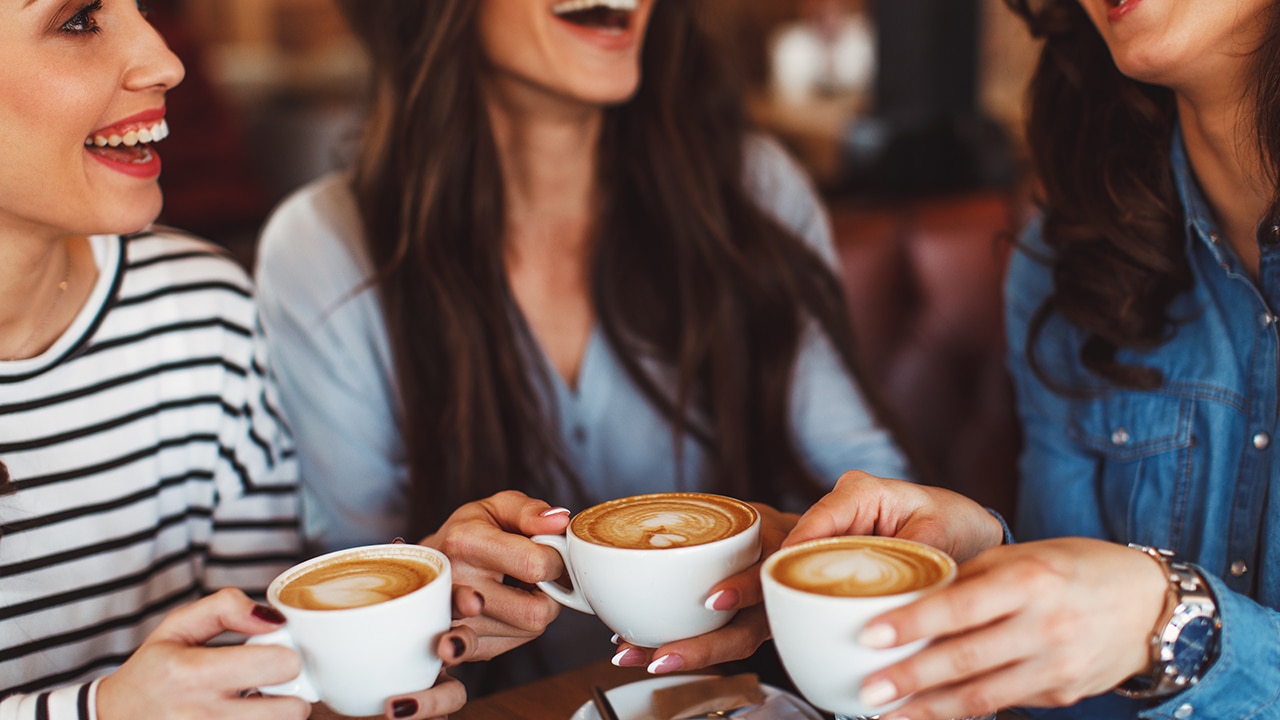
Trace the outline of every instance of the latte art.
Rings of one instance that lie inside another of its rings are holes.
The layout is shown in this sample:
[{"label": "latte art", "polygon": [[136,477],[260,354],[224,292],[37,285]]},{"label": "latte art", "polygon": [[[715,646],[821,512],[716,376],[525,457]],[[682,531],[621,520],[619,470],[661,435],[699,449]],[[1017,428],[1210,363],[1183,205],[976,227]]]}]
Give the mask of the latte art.
[{"label": "latte art", "polygon": [[583,540],[594,544],[633,549],[669,549],[709,543],[738,534],[755,524],[756,513],[749,505],[727,497],[694,493],[661,493],[624,498],[597,505],[579,514],[572,522],[572,532]]},{"label": "latte art", "polygon": [[824,595],[854,597],[893,595],[912,591],[931,586],[943,579],[950,571],[950,561],[941,552],[922,546],[883,542],[881,538],[853,537],[832,539],[779,558],[771,571],[778,581],[793,588]]},{"label": "latte art", "polygon": [[437,576],[436,569],[426,564],[406,559],[385,557],[369,558],[356,557],[319,565],[304,572],[287,583],[279,592],[280,602],[293,607],[315,610],[332,610],[362,607],[387,601],[410,593],[424,586]]}]

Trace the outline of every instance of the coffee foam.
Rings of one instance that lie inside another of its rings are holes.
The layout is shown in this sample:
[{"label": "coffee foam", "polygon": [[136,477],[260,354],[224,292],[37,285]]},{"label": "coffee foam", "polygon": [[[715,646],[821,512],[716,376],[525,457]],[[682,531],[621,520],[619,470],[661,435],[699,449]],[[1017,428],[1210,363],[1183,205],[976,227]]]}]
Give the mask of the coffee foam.
[{"label": "coffee foam", "polygon": [[666,549],[705,544],[738,534],[751,526],[756,520],[755,512],[749,505],[730,498],[694,493],[661,493],[619,499],[595,506],[579,514],[572,522],[573,533],[582,539],[595,544],[634,549]]},{"label": "coffee foam", "polygon": [[426,563],[406,558],[388,557],[348,557],[333,562],[321,563],[305,570],[285,584],[278,593],[280,602],[293,607],[315,610],[334,610],[361,607],[384,602],[410,593],[434,580],[438,573],[437,569]]},{"label": "coffee foam", "polygon": [[881,538],[841,538],[799,548],[778,559],[771,570],[774,578],[786,585],[803,591],[835,596],[858,597],[893,595],[931,587],[951,572],[951,564],[944,554],[927,547],[888,542]]}]

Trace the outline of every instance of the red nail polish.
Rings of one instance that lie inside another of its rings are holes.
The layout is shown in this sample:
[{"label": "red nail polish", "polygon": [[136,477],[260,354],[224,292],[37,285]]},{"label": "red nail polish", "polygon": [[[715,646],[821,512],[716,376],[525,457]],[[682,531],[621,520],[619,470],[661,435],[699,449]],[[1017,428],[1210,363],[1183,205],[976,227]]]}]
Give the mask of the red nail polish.
[{"label": "red nail polish", "polygon": [[276,609],[266,605],[258,604],[253,607],[252,613],[254,616],[264,621],[274,624],[282,624],[286,622],[286,618]]},{"label": "red nail polish", "polygon": [[391,542],[391,544],[405,544],[406,542],[403,537],[397,536]]},{"label": "red nail polish", "polygon": [[406,699],[401,699],[393,701],[392,706],[393,716],[396,718],[407,718],[411,717],[417,713],[419,708],[418,702],[413,699],[410,698]]}]

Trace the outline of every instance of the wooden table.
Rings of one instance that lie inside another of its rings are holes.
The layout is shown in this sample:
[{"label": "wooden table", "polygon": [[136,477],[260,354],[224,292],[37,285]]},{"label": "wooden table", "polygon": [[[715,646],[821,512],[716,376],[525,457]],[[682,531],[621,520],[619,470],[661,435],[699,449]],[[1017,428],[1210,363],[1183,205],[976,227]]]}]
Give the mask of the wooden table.
[{"label": "wooden table", "polygon": [[[450,720],[570,720],[579,707],[589,701],[592,684],[606,690],[629,683],[653,677],[640,668],[620,668],[612,666],[608,661],[602,661],[470,701],[461,711],[450,716]],[[318,704],[311,720],[336,720],[340,717]],[[1010,713],[1000,713],[998,720],[1017,720],[1017,716]],[[716,667],[690,673],[703,675],[720,672]]]}]

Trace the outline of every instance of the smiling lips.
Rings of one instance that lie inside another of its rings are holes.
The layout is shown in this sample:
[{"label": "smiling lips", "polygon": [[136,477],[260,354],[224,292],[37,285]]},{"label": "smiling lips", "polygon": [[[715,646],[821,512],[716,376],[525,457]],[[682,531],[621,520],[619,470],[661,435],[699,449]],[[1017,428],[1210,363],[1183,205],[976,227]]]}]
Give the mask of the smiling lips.
[{"label": "smiling lips", "polygon": [[631,15],[639,6],[638,0],[565,0],[552,6],[551,12],[561,19],[578,26],[602,31],[623,32],[629,28]]},{"label": "smiling lips", "polygon": [[152,149],[151,144],[160,141],[169,135],[169,129],[164,117],[164,109],[159,109],[143,113],[109,127],[96,131],[84,141],[85,151],[110,168],[132,177],[153,178],[159,175],[161,167],[159,155]]}]

